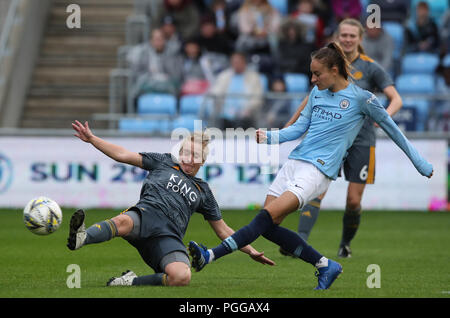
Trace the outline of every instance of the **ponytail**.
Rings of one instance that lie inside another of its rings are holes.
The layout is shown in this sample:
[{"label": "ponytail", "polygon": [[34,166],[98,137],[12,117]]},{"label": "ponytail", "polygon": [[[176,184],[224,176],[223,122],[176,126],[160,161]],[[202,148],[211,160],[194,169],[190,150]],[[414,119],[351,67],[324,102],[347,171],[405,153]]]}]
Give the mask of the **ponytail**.
[{"label": "ponytail", "polygon": [[358,53],[366,55],[365,51],[362,45],[360,44],[358,44],[357,51],[358,49]]},{"label": "ponytail", "polygon": [[350,64],[343,51],[341,47],[338,43],[334,42],[330,42],[327,46],[322,48],[315,52],[311,55],[311,59],[315,59],[319,60],[329,68],[331,69],[335,65],[338,69],[339,74],[347,80],[351,76],[350,69]]}]

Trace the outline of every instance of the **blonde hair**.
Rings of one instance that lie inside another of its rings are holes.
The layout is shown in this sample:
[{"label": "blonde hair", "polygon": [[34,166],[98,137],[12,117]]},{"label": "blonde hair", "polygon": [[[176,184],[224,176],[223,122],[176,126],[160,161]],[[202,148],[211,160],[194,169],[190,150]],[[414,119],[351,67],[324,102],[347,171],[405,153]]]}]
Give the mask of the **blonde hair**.
[{"label": "blonde hair", "polygon": [[[360,38],[362,39],[364,35],[365,30],[361,22],[353,18],[346,18],[340,22],[337,29],[336,34],[339,35],[341,25],[345,25],[343,24],[354,26],[358,28]],[[362,54],[365,54],[365,51],[362,45],[360,44],[358,44],[358,52]]]},{"label": "blonde hair", "polygon": [[209,153],[209,145],[211,138],[209,133],[207,129],[203,130],[205,131],[195,131],[190,133],[189,135],[185,136],[181,144],[180,151],[181,152],[183,148],[188,141],[195,144],[200,144],[201,142],[202,148],[202,161],[205,162]]}]

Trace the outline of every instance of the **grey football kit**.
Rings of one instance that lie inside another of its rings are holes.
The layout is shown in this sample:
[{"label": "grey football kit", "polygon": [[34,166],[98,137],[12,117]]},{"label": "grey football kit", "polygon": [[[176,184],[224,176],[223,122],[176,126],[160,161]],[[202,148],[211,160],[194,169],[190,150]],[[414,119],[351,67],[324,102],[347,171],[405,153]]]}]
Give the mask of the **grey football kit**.
[{"label": "grey football kit", "polygon": [[[137,249],[145,262],[157,272],[163,272],[165,264],[175,260],[186,262],[189,266],[189,261],[186,248],[182,241],[187,229],[190,218],[195,211],[202,214],[205,220],[213,221],[223,219],[217,203],[207,183],[201,179],[185,174],[169,153],[140,153],[142,156],[143,168],[149,172],[143,183],[138,203],[124,212],[132,217],[135,226],[129,235],[124,238]],[[172,254],[168,261],[166,256]]]},{"label": "grey football kit", "polygon": [[[375,154],[376,134],[373,120],[367,117],[360,131],[352,145],[348,150],[348,154],[343,164],[345,177],[347,181],[358,183],[374,183],[375,171]],[[354,83],[361,88],[374,93],[381,92],[387,87],[394,84],[390,75],[376,62],[364,54],[360,54],[351,64],[352,68],[351,71],[354,78]]]}]

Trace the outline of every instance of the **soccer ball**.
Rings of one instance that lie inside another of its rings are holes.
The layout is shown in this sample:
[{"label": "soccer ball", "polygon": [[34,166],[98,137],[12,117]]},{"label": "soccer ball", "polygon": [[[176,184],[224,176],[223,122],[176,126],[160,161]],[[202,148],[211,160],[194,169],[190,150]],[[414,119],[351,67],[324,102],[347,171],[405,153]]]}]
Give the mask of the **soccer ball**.
[{"label": "soccer ball", "polygon": [[30,201],[28,203],[25,207],[23,213],[23,217],[25,225],[32,233],[39,235],[46,235],[50,234],[54,232],[58,229],[61,224],[62,220],[62,212],[59,206],[56,202],[49,198],[41,196]]}]

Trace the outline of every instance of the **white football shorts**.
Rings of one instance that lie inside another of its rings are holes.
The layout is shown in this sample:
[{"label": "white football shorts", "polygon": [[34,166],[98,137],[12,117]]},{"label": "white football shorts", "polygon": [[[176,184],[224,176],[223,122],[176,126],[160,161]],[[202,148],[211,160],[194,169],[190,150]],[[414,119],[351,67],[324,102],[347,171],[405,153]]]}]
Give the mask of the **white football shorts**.
[{"label": "white football shorts", "polygon": [[310,163],[302,160],[288,159],[288,160],[279,171],[273,182],[269,188],[267,195],[278,197],[286,191],[289,191],[296,195],[300,203],[299,209],[303,208],[303,205],[322,194],[326,192],[332,180],[320,171],[317,167]]}]

